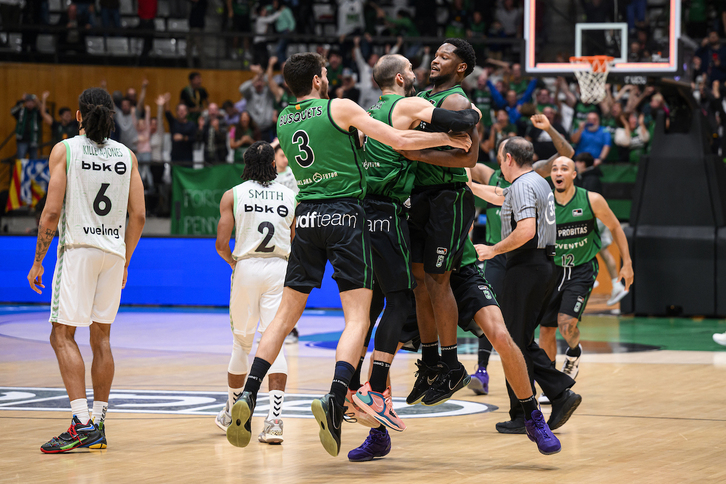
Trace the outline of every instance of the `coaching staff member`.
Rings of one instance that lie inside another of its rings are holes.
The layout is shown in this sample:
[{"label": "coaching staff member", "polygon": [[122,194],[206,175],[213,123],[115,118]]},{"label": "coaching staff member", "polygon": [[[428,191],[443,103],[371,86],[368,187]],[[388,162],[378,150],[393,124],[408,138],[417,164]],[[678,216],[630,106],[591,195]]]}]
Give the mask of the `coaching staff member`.
[{"label": "coaching staff member", "polygon": [[[551,363],[547,355],[534,340],[535,329],[539,324],[556,283],[554,258],[555,252],[556,226],[554,196],[547,182],[532,167],[534,150],[531,143],[520,137],[513,137],[502,142],[497,153],[503,176],[512,186],[503,190],[503,200],[501,212],[502,230],[502,240],[494,246],[476,245],[479,260],[488,260],[499,254],[506,253],[507,259],[501,307],[505,322],[514,341],[522,351],[530,379],[536,378],[546,395],[553,397],[551,416],[547,423],[553,431],[563,425],[581,402],[581,397],[570,390],[575,383],[573,379],[556,369]],[[525,433],[524,417],[518,400],[511,387],[507,385],[510,401],[510,421],[498,423],[495,428],[502,433]]]}]

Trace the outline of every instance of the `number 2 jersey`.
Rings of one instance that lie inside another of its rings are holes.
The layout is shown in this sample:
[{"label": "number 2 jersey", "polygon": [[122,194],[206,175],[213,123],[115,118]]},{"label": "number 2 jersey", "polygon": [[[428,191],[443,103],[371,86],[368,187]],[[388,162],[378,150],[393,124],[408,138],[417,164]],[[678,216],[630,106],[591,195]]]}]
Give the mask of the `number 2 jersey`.
[{"label": "number 2 jersey", "polygon": [[268,187],[250,179],[233,188],[236,235],[233,257],[237,260],[253,257],[274,257],[287,258],[290,253],[291,239],[291,226],[293,222],[295,207],[295,193],[285,186],[277,182],[273,182]]},{"label": "number 2 jersey", "polygon": [[132,162],[131,154],[128,148],[122,144],[112,140],[107,140],[102,144],[98,144],[83,135],[79,135],[63,141],[66,148],[66,190],[59,223],[59,241],[58,250],[73,247],[94,247],[119,256],[125,259],[125,231]]}]

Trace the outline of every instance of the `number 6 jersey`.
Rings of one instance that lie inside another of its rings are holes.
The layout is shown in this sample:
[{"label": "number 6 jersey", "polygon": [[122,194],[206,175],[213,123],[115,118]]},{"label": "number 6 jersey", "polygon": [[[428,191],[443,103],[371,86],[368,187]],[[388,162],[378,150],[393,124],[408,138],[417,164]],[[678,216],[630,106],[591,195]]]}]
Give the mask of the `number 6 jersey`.
[{"label": "number 6 jersey", "polygon": [[125,259],[125,231],[132,161],[129,149],[120,143],[108,139],[102,146],[90,140],[83,134],[63,141],[66,148],[66,190],[59,225],[59,251],[65,248],[77,246],[95,247],[117,255]]},{"label": "number 6 jersey", "polygon": [[278,182],[273,182],[268,186],[249,180],[233,188],[234,202],[234,215],[236,231],[236,237],[233,257],[237,260],[252,257],[274,257],[287,258],[290,252],[291,240],[291,226],[293,222],[295,209],[295,195],[293,191]]}]

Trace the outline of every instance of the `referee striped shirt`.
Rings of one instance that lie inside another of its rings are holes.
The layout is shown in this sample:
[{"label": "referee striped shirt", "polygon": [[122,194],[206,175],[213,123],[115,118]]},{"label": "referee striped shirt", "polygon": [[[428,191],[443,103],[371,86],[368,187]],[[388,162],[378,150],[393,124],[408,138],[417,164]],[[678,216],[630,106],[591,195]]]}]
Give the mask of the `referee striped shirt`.
[{"label": "referee striped shirt", "polygon": [[555,244],[556,236],[556,224],[554,196],[548,183],[536,172],[532,171],[519,176],[510,187],[504,190],[505,199],[501,209],[501,218],[502,222],[501,235],[503,239],[509,236],[516,227],[518,221],[529,218],[535,218],[537,230],[534,238],[523,245],[520,249],[531,249],[538,248],[542,249]]}]

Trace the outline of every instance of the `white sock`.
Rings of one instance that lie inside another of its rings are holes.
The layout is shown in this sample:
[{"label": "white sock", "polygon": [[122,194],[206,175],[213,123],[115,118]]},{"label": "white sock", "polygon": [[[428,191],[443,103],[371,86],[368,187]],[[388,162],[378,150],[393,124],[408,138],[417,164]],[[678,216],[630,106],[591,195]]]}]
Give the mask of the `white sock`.
[{"label": "white sock", "polygon": [[266,420],[279,419],[281,416],[282,411],[282,407],[284,400],[284,391],[275,390],[271,390],[269,393],[270,407],[268,415]]},{"label": "white sock", "polygon": [[70,402],[73,415],[75,415],[82,424],[86,424],[90,419],[89,411],[86,397],[81,399],[77,399]]},{"label": "white sock", "polygon": [[94,424],[98,424],[103,421],[105,421],[105,418],[108,407],[108,402],[103,402],[94,400],[93,404],[92,415]]},{"label": "white sock", "polygon": [[620,278],[613,278],[612,281],[613,286],[614,286],[618,285],[619,279]]},{"label": "white sock", "polygon": [[228,405],[230,410],[243,391],[243,387],[238,388],[234,388],[228,387]]}]

